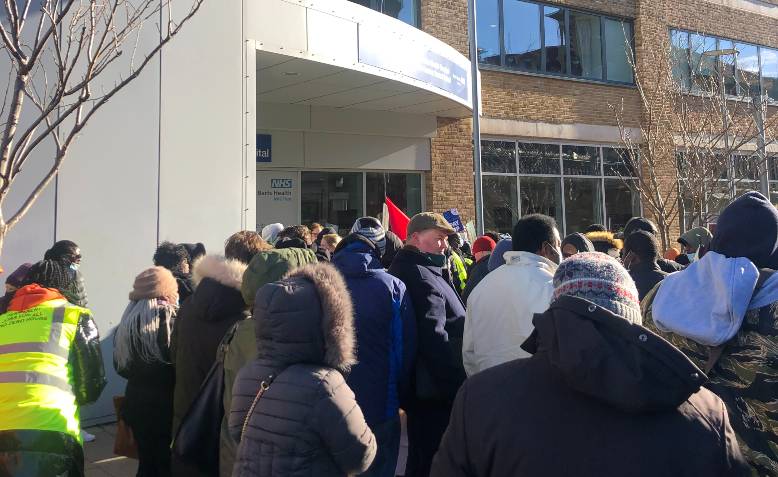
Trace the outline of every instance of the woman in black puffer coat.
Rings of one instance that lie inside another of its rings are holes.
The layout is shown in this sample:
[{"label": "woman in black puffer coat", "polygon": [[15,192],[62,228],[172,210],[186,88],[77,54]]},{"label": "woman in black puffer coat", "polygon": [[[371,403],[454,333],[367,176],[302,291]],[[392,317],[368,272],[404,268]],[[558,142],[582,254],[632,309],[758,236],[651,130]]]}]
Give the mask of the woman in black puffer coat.
[{"label": "woman in black puffer coat", "polygon": [[[238,477],[251,476],[341,476],[361,473],[368,469],[376,454],[376,441],[343,375],[355,361],[355,338],[352,305],[345,282],[336,269],[327,264],[316,264],[294,270],[283,280],[266,285],[257,292],[254,308],[258,354],[257,358],[242,368],[235,382],[229,422],[230,433],[239,445],[233,475]],[[271,384],[253,407],[261,383]]]},{"label": "woman in black puffer coat", "polygon": [[80,249],[77,244],[69,240],[62,240],[57,242],[49,249],[44,253],[44,260],[52,260],[56,261],[65,267],[68,271],[72,279],[71,284],[67,290],[62,290],[63,295],[67,298],[70,303],[83,307],[87,307],[88,302],[84,279],[79,269],[82,257]]}]

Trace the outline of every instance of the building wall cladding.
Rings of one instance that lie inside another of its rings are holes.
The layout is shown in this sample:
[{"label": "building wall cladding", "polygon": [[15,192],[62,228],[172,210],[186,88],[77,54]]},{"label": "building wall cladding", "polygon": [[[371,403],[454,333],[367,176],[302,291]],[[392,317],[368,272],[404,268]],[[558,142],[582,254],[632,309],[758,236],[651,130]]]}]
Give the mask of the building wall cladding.
[{"label": "building wall cladding", "polygon": [[[618,125],[611,106],[624,107],[624,121],[627,126],[638,126],[645,114],[636,88],[591,82],[481,69],[483,117],[522,121],[534,121],[561,124],[579,123],[612,126]],[[633,19],[635,29],[635,50],[639,68],[652,68],[646,60],[652,50],[668,46],[669,28],[683,29],[778,48],[778,20],[707,0],[561,0],[545,3]],[[467,217],[472,204],[473,182],[439,175],[453,173],[466,175],[472,171],[472,157],[469,122],[457,123],[440,119],[438,137],[433,140],[432,170],[427,179],[427,203],[437,211],[456,203]],[[421,9],[422,29],[467,55],[467,0],[422,0]],[[675,179],[675,158],[669,154],[658,165],[657,175],[668,187]],[[455,190],[451,185],[454,180],[458,181],[454,198],[448,190]],[[457,142],[451,135],[463,135]],[[440,161],[453,161],[453,166]],[[768,116],[776,109],[771,107]]]}]

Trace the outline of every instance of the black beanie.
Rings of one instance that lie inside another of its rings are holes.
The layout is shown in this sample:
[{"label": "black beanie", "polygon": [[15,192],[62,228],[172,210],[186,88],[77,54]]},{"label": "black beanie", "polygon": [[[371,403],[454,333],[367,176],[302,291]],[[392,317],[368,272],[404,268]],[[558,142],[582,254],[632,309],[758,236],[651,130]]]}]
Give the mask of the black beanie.
[{"label": "black beanie", "polygon": [[637,230],[625,237],[623,252],[631,252],[638,256],[643,261],[650,261],[655,262],[659,257],[659,248],[657,238],[652,234],[644,230]]},{"label": "black beanie", "polygon": [[744,257],[750,260],[759,268],[778,269],[778,210],[759,192],[752,191],[744,194],[734,201],[722,211],[717,222],[716,229],[709,250],[731,258],[738,257]]},{"label": "black beanie", "polygon": [[658,231],[656,225],[650,220],[646,218],[642,217],[632,217],[627,223],[624,228],[623,232],[624,238],[625,238],[632,233],[641,230],[647,232],[652,235],[657,235]]}]

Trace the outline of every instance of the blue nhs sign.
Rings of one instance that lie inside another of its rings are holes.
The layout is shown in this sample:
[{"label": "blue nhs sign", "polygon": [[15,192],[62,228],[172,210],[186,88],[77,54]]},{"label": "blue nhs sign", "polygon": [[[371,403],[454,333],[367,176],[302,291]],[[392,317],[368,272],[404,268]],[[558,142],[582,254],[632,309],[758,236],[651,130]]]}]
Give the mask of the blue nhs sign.
[{"label": "blue nhs sign", "polygon": [[256,163],[268,163],[272,162],[272,158],[271,135],[267,134],[256,134]]},{"label": "blue nhs sign", "polygon": [[272,178],[271,181],[271,188],[292,188],[293,179],[288,179]]}]

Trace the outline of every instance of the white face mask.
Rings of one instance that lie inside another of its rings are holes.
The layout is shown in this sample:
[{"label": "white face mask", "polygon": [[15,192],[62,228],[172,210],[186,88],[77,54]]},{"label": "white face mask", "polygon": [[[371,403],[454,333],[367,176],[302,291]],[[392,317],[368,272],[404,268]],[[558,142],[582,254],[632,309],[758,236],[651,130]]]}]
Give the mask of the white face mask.
[{"label": "white face mask", "polygon": [[72,270],[77,271],[79,268],[80,264],[76,263],[71,263],[69,266]]},{"label": "white face mask", "polygon": [[687,253],[686,255],[690,263],[694,262],[695,261],[697,257],[697,253],[696,252],[694,253]]}]

